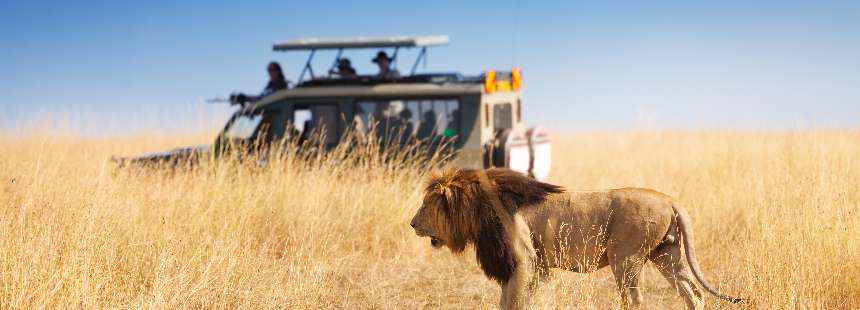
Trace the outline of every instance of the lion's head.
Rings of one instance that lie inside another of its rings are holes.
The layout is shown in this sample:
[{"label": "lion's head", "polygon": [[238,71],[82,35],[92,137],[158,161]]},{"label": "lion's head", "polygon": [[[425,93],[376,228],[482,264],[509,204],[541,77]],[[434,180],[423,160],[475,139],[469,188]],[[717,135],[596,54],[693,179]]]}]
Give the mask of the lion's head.
[{"label": "lion's head", "polygon": [[410,223],[418,236],[431,238],[431,246],[438,248],[444,245],[450,248],[454,252],[462,252],[470,241],[474,238],[475,232],[476,205],[478,196],[480,192],[479,183],[476,174],[469,170],[450,170],[440,173],[436,173],[432,176],[425,189],[424,196],[421,207]]},{"label": "lion's head", "polygon": [[[485,173],[481,170],[461,169],[453,169],[432,175],[426,186],[421,206],[410,223],[420,237],[430,237],[432,247],[439,248],[446,245],[453,253],[463,252],[468,244],[475,244],[478,261],[488,276],[499,281],[506,281],[514,267],[513,258],[509,252],[510,241],[497,215],[493,210],[487,191],[481,186],[479,173]],[[485,171],[490,182],[490,186],[494,186],[505,209],[512,215],[520,208],[535,205],[542,202],[548,194],[562,192],[561,187],[537,181],[517,172],[506,169],[491,169]]]}]

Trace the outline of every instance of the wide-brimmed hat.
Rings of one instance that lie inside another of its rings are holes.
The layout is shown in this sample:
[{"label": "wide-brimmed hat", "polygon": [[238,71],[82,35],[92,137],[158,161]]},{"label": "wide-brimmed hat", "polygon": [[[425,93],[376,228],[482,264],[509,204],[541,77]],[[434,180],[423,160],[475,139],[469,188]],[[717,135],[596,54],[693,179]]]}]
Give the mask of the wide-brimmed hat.
[{"label": "wide-brimmed hat", "polygon": [[385,51],[379,51],[376,56],[376,57],[372,59],[373,64],[374,63],[378,63],[380,59],[384,59],[383,58],[390,62],[394,59],[390,57],[389,57]]}]

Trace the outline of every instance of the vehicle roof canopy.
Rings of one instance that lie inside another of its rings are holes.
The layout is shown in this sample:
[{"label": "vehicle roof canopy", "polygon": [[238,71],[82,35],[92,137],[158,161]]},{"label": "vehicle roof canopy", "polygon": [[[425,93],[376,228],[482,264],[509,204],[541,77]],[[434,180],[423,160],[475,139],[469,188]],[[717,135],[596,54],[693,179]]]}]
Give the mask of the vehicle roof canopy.
[{"label": "vehicle roof canopy", "polygon": [[434,36],[404,36],[382,37],[365,37],[343,38],[336,38],[328,39],[314,38],[291,40],[273,45],[273,51],[309,50],[338,49],[386,48],[411,47],[426,47],[431,46],[446,45],[449,40],[448,36],[442,35],[436,35]]}]

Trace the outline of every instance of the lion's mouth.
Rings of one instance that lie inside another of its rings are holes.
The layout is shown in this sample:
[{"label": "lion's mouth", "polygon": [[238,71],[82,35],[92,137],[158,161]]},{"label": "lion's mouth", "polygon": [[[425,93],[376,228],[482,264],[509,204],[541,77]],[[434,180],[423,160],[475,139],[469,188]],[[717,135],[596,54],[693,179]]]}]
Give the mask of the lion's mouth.
[{"label": "lion's mouth", "polygon": [[431,236],[431,241],[430,239],[431,244],[434,248],[438,248],[442,246],[442,244],[441,240],[435,237]]},{"label": "lion's mouth", "polygon": [[440,248],[443,244],[443,243],[441,239],[437,237],[432,233],[419,229],[416,228],[416,235],[420,237],[428,237],[432,240],[430,240],[431,245],[435,248]]}]

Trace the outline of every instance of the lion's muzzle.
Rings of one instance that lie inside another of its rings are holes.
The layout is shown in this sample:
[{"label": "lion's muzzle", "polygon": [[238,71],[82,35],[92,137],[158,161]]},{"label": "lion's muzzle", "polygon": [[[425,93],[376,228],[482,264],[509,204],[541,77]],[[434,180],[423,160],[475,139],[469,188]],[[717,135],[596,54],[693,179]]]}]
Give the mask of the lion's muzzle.
[{"label": "lion's muzzle", "polygon": [[416,226],[419,226],[413,221],[410,225],[412,226],[415,231],[416,235],[420,237],[430,237],[431,239],[430,241],[432,246],[435,248],[440,248],[443,244],[443,242],[434,234],[422,229]]}]

